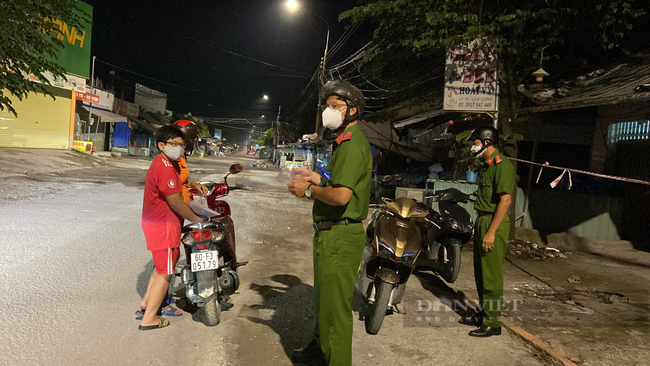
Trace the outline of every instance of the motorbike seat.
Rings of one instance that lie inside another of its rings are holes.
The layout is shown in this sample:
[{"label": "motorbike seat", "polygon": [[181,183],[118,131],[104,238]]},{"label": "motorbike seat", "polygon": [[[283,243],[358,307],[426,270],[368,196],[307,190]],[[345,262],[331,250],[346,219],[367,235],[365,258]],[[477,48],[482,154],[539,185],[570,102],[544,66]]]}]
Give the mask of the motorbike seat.
[{"label": "motorbike seat", "polygon": [[441,191],[436,191],[433,197],[437,202],[466,203],[469,201],[470,197],[468,194],[463,193],[457,189],[453,188],[449,188]]}]

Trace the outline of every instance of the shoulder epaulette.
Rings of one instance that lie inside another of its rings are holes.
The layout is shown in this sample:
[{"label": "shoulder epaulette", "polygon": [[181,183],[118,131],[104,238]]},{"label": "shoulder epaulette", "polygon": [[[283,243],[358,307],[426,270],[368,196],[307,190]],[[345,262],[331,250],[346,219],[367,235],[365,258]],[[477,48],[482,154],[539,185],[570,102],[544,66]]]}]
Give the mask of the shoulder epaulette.
[{"label": "shoulder epaulette", "polygon": [[498,164],[502,162],[502,159],[500,155],[498,155],[495,157],[495,161],[497,165]]},{"label": "shoulder epaulette", "polygon": [[349,133],[339,136],[336,140],[337,143],[340,144],[345,141],[350,140],[352,135],[352,132],[349,132]]}]

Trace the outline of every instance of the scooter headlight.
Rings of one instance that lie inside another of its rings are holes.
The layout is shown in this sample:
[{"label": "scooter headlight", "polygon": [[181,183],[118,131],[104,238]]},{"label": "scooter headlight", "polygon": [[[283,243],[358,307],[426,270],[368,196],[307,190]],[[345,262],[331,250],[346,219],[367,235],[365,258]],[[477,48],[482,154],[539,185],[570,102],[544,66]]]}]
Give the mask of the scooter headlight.
[{"label": "scooter headlight", "polygon": [[378,253],[379,257],[383,257],[386,258],[391,259],[395,258],[395,254],[393,250],[387,245],[381,241],[378,241]]}]

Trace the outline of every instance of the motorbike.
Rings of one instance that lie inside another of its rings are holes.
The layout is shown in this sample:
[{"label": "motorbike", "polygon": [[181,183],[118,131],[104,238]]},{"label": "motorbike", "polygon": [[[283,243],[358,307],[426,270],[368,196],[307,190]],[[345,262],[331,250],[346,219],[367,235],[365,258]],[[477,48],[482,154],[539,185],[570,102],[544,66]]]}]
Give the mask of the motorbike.
[{"label": "motorbike", "polygon": [[429,213],[421,224],[422,241],[426,259],[433,261],[442,267],[442,276],[448,283],[452,283],[457,279],[461,264],[461,248],[472,237],[474,228],[470,214],[457,203],[466,203],[471,200],[470,195],[463,193],[456,189],[452,188],[434,192],[432,196],[426,196],[438,204],[440,213],[429,209]]},{"label": "motorbike", "polygon": [[401,197],[394,200],[387,198],[382,198],[381,206],[373,211],[370,221],[366,229],[366,243],[359,269],[355,289],[365,296],[372,307],[369,315],[365,317],[365,329],[370,334],[377,334],[380,329],[387,311],[392,310],[395,305],[401,302],[407,282],[415,266],[416,261],[422,250],[420,225],[417,223],[424,220],[429,212],[428,208],[420,202],[406,197]]},{"label": "motorbike", "polygon": [[227,182],[229,174],[237,174],[243,169],[241,164],[233,164],[224,178],[224,183],[202,182],[210,191],[202,197],[197,190],[190,190],[192,198],[190,205],[197,215],[207,219],[206,221],[185,225],[182,230],[182,243],[185,251],[186,263],[179,274],[182,282],[185,286],[187,299],[199,308],[193,316],[208,326],[215,326],[219,324],[221,319],[221,301],[229,298],[239,288],[239,277],[237,273],[237,268],[247,264],[237,262],[234,224],[231,218],[231,212],[229,204],[221,199],[228,195],[230,189]]},{"label": "motorbike", "polygon": [[402,300],[408,279],[416,267],[420,255],[424,250],[427,259],[436,261],[443,266],[443,278],[450,283],[455,281],[460,270],[461,248],[472,237],[473,227],[469,213],[457,203],[470,201],[470,196],[455,189],[447,189],[435,193],[431,198],[439,204],[441,213],[434,211],[420,201],[405,197],[394,199],[382,198],[382,205],[372,213],[370,221],[366,229],[366,246],[363,253],[355,286],[356,290],[365,296],[371,306],[370,314],[364,318],[367,334],[377,334],[380,329],[387,312],[393,310]]}]

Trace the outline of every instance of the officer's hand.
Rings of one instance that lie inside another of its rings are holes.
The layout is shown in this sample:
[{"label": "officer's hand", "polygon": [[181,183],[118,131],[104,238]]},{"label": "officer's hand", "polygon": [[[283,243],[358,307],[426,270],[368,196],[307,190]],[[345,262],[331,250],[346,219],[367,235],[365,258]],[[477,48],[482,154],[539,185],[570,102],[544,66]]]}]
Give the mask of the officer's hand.
[{"label": "officer's hand", "polygon": [[287,185],[288,187],[289,192],[300,198],[305,197],[305,192],[308,187],[309,187],[309,183],[304,181],[298,181]]},{"label": "officer's hand", "polygon": [[316,184],[320,182],[320,175],[317,173],[307,168],[293,168],[291,174],[291,181],[293,182],[302,181],[307,182],[311,182]]},{"label": "officer's hand", "polygon": [[493,249],[494,245],[495,235],[496,234],[488,232],[484,235],[483,239],[482,248],[484,252],[489,252]]}]

